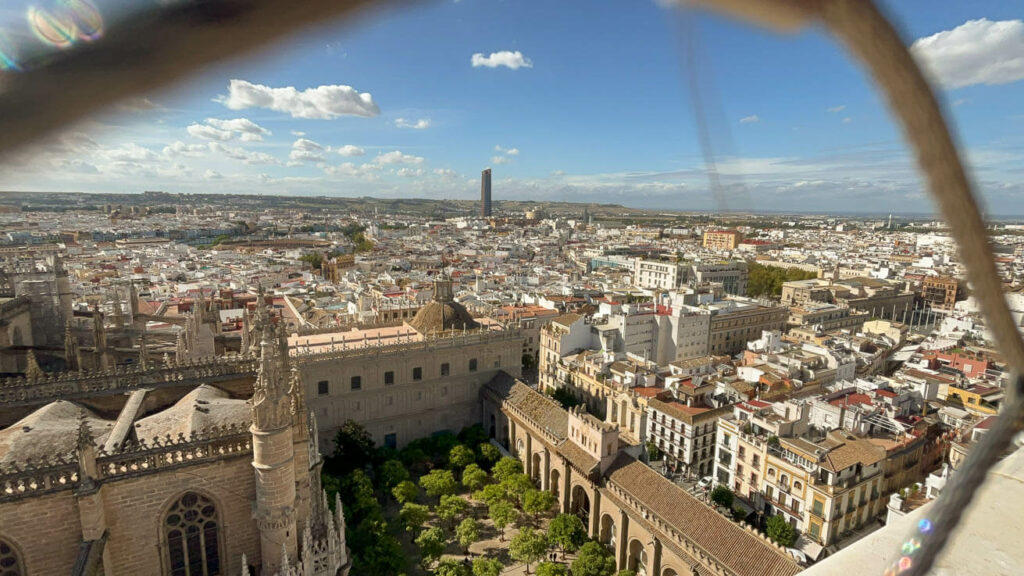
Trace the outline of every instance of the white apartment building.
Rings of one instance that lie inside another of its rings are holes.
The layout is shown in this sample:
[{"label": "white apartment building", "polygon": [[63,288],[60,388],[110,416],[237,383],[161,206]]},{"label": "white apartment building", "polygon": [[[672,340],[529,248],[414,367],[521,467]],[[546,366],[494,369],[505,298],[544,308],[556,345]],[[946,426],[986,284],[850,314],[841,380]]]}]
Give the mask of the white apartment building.
[{"label": "white apartment building", "polygon": [[659,290],[671,290],[682,286],[686,281],[688,267],[678,263],[647,260],[636,257],[633,261],[633,284],[641,288]]}]

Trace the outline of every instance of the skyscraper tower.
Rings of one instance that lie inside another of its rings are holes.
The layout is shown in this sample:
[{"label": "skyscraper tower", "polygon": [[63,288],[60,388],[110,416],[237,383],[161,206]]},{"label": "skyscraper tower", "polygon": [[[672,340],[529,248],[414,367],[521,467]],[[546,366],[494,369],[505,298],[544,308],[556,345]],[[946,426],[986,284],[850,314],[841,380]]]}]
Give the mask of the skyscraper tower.
[{"label": "skyscraper tower", "polygon": [[489,168],[482,171],[481,180],[481,218],[488,218],[492,216],[491,199],[491,169]]}]

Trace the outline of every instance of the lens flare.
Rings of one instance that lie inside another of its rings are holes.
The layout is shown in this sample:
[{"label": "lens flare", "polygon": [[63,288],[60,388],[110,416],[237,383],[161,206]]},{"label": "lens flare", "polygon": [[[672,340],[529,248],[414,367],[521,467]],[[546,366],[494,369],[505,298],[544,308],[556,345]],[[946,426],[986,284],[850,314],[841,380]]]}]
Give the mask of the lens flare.
[{"label": "lens flare", "polygon": [[910,569],[913,563],[911,558],[907,556],[902,556],[899,561],[899,568],[901,572],[906,571]]},{"label": "lens flare", "polygon": [[21,69],[12,53],[12,52],[1,36],[0,39],[0,71],[20,71]]},{"label": "lens flare", "polygon": [[918,529],[922,534],[926,534],[930,533],[932,529],[932,525],[931,521],[925,518],[926,519],[921,519],[918,523]]},{"label": "lens flare", "polygon": [[103,19],[98,9],[87,0],[62,0],[52,10],[35,7],[29,7],[27,18],[30,28],[41,41],[56,48],[65,49],[80,41],[90,42],[103,36]]}]

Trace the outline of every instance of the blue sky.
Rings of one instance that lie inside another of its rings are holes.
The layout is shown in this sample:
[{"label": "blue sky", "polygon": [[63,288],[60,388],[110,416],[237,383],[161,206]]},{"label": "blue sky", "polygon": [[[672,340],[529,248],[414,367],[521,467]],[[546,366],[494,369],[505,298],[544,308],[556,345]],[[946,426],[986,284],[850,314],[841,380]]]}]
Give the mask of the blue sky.
[{"label": "blue sky", "polygon": [[[724,205],[730,209],[826,211],[927,211],[931,207],[898,132],[865,76],[828,36],[815,28],[784,36],[697,11],[680,12],[652,2],[448,0],[367,15],[349,24],[308,31],[257,55],[218,66],[171,90],[130,102],[72,128],[16,160],[0,173],[0,189],[106,191],[239,192],[268,194],[474,198],[481,168],[493,167],[495,198],[613,202],[639,207],[706,210],[721,206],[709,189],[694,121],[685,51],[695,37],[697,81],[727,193]],[[902,0],[885,2],[912,42],[923,38],[915,49],[930,65],[991,215],[1024,214],[1024,10],[1015,2]]]}]

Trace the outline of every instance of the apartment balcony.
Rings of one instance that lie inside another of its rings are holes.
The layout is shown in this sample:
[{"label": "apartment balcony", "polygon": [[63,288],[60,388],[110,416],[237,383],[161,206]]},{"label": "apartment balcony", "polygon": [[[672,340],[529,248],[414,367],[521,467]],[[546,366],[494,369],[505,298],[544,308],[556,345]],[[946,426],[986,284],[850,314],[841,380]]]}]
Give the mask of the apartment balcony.
[{"label": "apartment balcony", "polygon": [[[1024,490],[1020,489],[1024,481],[1024,451],[1018,450],[1009,456],[988,473],[985,483],[977,491],[974,499],[947,543],[932,570],[932,574],[955,574],[959,576],[987,576],[995,574],[1016,574],[1024,564],[1024,547],[1019,546],[1019,535],[1024,533]],[[930,515],[933,503],[929,503],[896,520],[807,569],[802,575],[813,576],[825,576],[844,573],[861,574],[882,574],[901,557],[901,547],[921,519]]]}]

